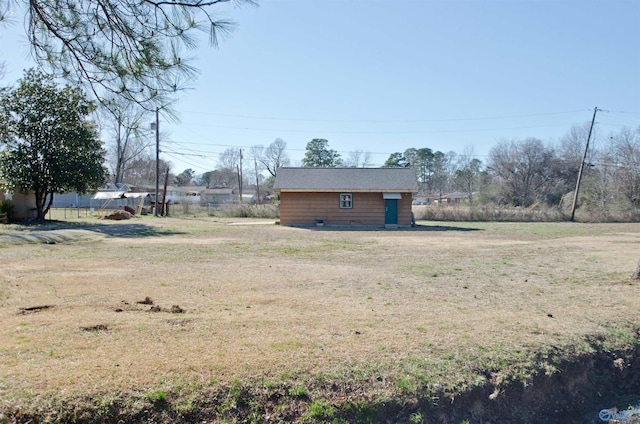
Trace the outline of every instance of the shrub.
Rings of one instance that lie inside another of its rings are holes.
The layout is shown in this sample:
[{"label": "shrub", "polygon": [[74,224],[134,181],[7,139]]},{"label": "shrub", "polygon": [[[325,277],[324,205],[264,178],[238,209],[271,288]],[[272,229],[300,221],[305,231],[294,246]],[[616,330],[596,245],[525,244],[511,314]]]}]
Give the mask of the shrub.
[{"label": "shrub", "polygon": [[4,214],[5,213],[7,214],[7,218],[9,221],[13,218],[14,214],[14,206],[12,201],[8,200],[2,200],[4,201],[0,201],[0,214]]},{"label": "shrub", "polygon": [[210,216],[226,217],[240,217],[263,218],[273,218],[275,219],[279,217],[279,206],[274,204],[263,205],[241,204],[228,204],[221,207],[211,209],[209,213]]}]

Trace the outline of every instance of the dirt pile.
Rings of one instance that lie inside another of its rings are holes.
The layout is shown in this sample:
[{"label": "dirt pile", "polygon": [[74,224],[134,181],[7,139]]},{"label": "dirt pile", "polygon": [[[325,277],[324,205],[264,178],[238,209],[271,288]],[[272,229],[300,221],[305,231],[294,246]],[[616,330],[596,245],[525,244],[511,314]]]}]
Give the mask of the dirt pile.
[{"label": "dirt pile", "polygon": [[109,214],[101,217],[98,219],[117,220],[127,220],[133,218],[134,215],[127,211],[123,210],[115,210]]}]

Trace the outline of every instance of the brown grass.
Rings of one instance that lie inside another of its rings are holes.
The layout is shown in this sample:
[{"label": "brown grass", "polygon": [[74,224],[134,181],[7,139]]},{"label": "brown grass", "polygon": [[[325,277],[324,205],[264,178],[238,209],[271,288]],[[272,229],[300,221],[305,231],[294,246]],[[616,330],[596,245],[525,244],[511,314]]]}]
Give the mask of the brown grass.
[{"label": "brown grass", "polygon": [[186,219],[142,217],[124,223],[83,220],[81,224],[23,228],[0,225],[0,254],[3,269],[0,282],[0,403],[26,406],[45,398],[70,399],[79,394],[166,391],[189,384],[210,387],[238,380],[277,381],[288,378],[306,383],[349,375],[356,370],[367,370],[386,383],[380,390],[410,390],[420,375],[436,386],[456,390],[482,382],[468,380],[489,370],[501,378],[526,378],[526,373],[542,364],[532,362],[554,349],[581,352],[594,348],[584,341],[593,334],[624,341],[640,323],[637,300],[638,281],[628,279],[637,264],[640,239],[637,224],[507,223],[450,224],[422,222],[416,229],[403,231],[363,231],[291,228],[273,225],[232,225],[231,219]]}]

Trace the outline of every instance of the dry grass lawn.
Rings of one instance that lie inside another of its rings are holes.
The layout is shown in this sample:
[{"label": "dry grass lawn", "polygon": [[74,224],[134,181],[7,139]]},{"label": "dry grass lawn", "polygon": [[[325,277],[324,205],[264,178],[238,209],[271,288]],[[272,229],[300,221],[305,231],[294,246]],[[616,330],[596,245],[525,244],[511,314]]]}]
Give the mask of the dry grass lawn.
[{"label": "dry grass lawn", "polygon": [[[513,379],[556,349],[582,351],[590,349],[584,340],[595,334],[621,341],[640,325],[638,310],[638,283],[629,279],[640,256],[640,232],[637,224],[520,223],[421,223],[416,229],[395,231],[307,229],[267,225],[233,225],[233,220],[141,217],[125,222],[107,222],[89,218],[72,224],[35,227],[0,226],[0,407],[32,403],[44,398],[66,399],[80,394],[164,390],[191,384],[202,386],[224,384],[240,379],[310,381],[367,370],[377,373],[382,388],[408,389],[421,374],[435,385],[455,390],[479,383],[468,376],[487,367]],[[138,303],[148,297],[154,305]]]}]

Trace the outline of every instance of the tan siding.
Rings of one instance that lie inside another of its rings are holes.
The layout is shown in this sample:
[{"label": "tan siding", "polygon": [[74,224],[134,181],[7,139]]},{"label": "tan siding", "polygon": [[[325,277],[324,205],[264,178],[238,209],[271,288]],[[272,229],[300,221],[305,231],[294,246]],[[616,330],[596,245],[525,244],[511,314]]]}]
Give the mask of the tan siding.
[{"label": "tan siding", "polygon": [[409,193],[403,193],[402,198],[398,202],[398,224],[402,226],[407,226],[411,225],[412,217],[412,195]]},{"label": "tan siding", "polygon": [[[383,226],[385,218],[385,202],[381,193],[363,193],[353,192],[353,209],[339,209],[339,193],[283,192],[279,195],[281,201],[280,210],[280,220],[283,225],[314,225],[317,220],[322,220],[328,225],[372,225]],[[410,225],[411,219],[411,193],[403,193],[402,199],[398,201],[398,225]]]}]

